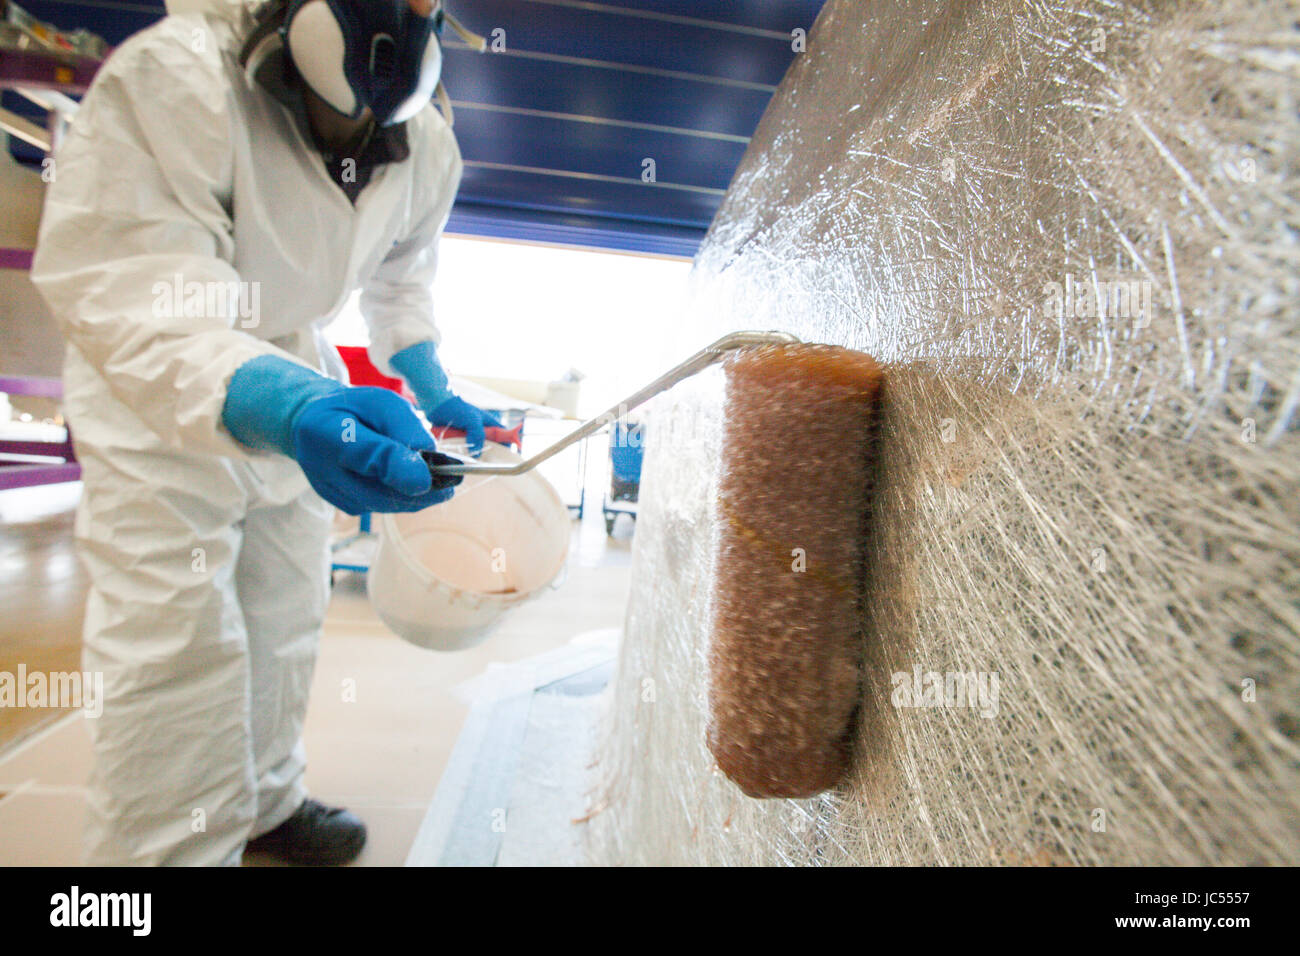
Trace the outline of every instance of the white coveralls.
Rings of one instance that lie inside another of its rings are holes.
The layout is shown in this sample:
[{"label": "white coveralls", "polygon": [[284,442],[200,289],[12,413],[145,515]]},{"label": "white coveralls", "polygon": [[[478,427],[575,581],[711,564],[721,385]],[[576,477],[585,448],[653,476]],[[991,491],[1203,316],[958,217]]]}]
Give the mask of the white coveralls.
[{"label": "white coveralls", "polygon": [[[371,336],[370,356],[383,371],[393,353],[436,336],[431,297],[437,242],[461,178],[461,158],[451,129],[430,105],[408,122],[410,158],[379,166],[354,207],[330,176],[295,113],[244,73],[237,59],[247,15],[234,5],[228,15],[172,16],[124,42],[101,69],[56,159],[32,275],[56,315],[66,339],[65,406],[85,473],[75,533],[91,580],[84,631],[84,667],[104,674],[104,714],[91,723],[95,761],[90,785],[86,859],[93,864],[237,864],[245,842],[287,820],[304,798],[301,732],[328,590],[328,533],[332,510],[309,486],[297,464],[284,456],[251,454],[220,425],[226,388],[238,366],[261,354],[280,354],[342,378],[342,365],[320,333],[357,287]],[[171,289],[178,283],[256,283],[260,314],[175,308]]]}]

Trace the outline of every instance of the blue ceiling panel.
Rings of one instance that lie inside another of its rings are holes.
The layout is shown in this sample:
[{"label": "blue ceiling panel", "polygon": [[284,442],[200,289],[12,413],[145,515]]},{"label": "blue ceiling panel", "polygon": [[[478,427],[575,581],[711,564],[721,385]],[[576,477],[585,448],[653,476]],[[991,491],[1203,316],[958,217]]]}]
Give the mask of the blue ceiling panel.
[{"label": "blue ceiling panel", "polygon": [[656,18],[680,17],[695,21],[706,21],[718,29],[753,29],[788,34],[796,28],[810,29],[825,0],[803,0],[799,2],[775,2],[771,0],[606,0],[602,3],[582,3],[571,0],[533,0],[537,3],[620,10],[630,15],[639,13]]},{"label": "blue ceiling panel", "polygon": [[603,4],[539,2],[535,0],[478,0],[455,8],[475,31],[486,34],[504,29],[505,55],[544,55],[662,71],[713,76],[737,82],[774,86],[779,83],[792,56],[789,33],[775,34],[721,30],[698,21],[652,19],[633,15]]},{"label": "blue ceiling panel", "polygon": [[[694,228],[632,219],[592,217],[572,212],[557,212],[502,205],[498,202],[485,205],[469,201],[457,201],[447,226],[449,233],[538,242],[538,235],[544,235],[542,241],[567,245],[596,245],[603,248],[677,257],[692,257],[699,243],[699,236]],[[602,237],[598,244],[591,241],[593,236]]]},{"label": "blue ceiling panel", "polygon": [[[450,28],[444,32],[444,80],[455,107],[456,129],[466,171],[448,228],[456,232],[688,256],[696,250],[771,96],[795,56],[791,31],[810,30],[825,0],[447,0],[468,29],[505,42],[486,54],[469,49]],[[30,13],[65,29],[87,28],[115,44],[164,15],[163,0],[19,0]],[[16,156],[29,162],[40,158],[32,150],[10,145]],[[655,182],[643,181],[646,159],[654,159]],[[32,112],[6,94],[5,106]]]},{"label": "blue ceiling panel", "polygon": [[458,202],[472,202],[561,213],[568,212],[604,219],[638,220],[698,229],[700,223],[709,221],[721,198],[719,193],[682,188],[676,184],[628,185],[618,182],[559,176],[552,172],[484,167],[471,160],[465,170]]},{"label": "blue ceiling panel", "polygon": [[165,14],[164,0],[137,0],[131,3],[118,0],[80,0],[73,2],[69,0],[15,0],[17,4],[35,17],[64,30],[83,28],[102,37],[111,45],[116,45],[132,34],[151,25]]},{"label": "blue ceiling panel", "polygon": [[[724,190],[745,149],[745,143],[706,140],[683,145],[680,136],[672,140],[656,132],[530,116],[512,116],[508,134],[502,136],[499,113],[463,109],[457,110],[455,132],[464,157],[483,162],[554,169],[561,172],[576,171],[596,176],[622,178],[639,188],[652,162],[656,180]],[[576,152],[584,159],[578,170],[570,170],[569,163]]]},{"label": "blue ceiling panel", "polygon": [[772,96],[769,88],[725,87],[719,91],[711,78],[690,78],[592,68],[568,63],[521,58],[504,61],[499,57],[448,44],[445,50],[443,79],[454,102],[487,103],[501,110],[531,110],[579,115],[591,120],[645,124],[695,131],[709,135],[750,137]]}]

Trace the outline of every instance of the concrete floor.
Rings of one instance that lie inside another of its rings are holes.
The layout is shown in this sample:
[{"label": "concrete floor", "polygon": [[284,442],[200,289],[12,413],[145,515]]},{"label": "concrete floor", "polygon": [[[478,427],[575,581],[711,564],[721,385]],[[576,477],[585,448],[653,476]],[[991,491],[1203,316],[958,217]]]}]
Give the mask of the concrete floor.
[{"label": "concrete floor", "polygon": [[[575,521],[567,577],[562,584],[507,616],[484,644],[467,651],[442,655],[417,648],[388,633],[370,608],[361,577],[340,574],[327,618],[305,731],[309,759],[307,785],[318,799],[358,811],[370,827],[370,840],[358,865],[401,865],[429,804],[469,708],[452,690],[494,662],[510,662],[552,649],[587,631],[622,626],[630,578],[631,519],[621,518],[612,539],[605,535],[598,480],[588,491],[585,521]],[[0,672],[25,661],[28,669],[77,670],[79,663],[79,635],[86,580],[73,555],[71,505],[76,501],[76,486],[60,486],[20,500],[0,494],[0,599],[7,612],[0,624]],[[81,713],[0,708],[0,865],[76,865],[84,816],[84,786],[91,759],[85,720]],[[355,682],[355,702],[345,701],[344,680]],[[250,856],[246,864],[269,863]]]}]

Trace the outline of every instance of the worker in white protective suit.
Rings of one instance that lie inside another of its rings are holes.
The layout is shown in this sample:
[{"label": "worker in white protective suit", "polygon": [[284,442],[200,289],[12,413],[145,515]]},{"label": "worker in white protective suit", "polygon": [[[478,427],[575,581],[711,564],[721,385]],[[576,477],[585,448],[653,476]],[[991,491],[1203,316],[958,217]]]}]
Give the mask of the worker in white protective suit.
[{"label": "worker in white protective suit", "polygon": [[452,393],[437,358],[431,298],[437,242],[459,184],[462,164],[452,131],[430,102],[440,71],[438,0],[275,0],[253,13],[234,3],[166,19],[123,43],[100,70],[56,159],[32,273],[66,337],[65,400],[86,482],[75,531],[91,581],[85,624],[85,668],[104,675],[104,709],[92,726],[95,763],[89,788],[88,861],[99,864],[234,864],[250,843],[297,863],[336,864],[357,857],[366,829],[354,815],[306,797],[301,733],[328,590],[328,540],[333,504],[350,512],[419,510],[448,499],[418,452],[435,444],[409,403],[389,390],[345,387],[342,365],[320,332],[359,287],[375,365],[405,378],[431,423],[464,428],[478,446],[490,418]]}]

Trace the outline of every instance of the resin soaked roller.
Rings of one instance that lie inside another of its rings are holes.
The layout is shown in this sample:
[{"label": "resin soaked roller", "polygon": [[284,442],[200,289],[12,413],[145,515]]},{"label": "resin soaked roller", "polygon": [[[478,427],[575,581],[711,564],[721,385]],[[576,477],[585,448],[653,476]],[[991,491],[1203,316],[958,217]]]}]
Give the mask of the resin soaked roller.
[{"label": "resin soaked roller", "polygon": [[866,354],[835,346],[788,344],[738,353],[726,362],[727,386],[719,484],[709,663],[707,743],[720,768],[750,797],[809,797],[838,784],[849,770],[851,743],[861,695],[866,544],[871,533],[875,440],[884,380],[881,368]]}]

